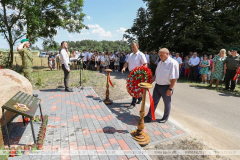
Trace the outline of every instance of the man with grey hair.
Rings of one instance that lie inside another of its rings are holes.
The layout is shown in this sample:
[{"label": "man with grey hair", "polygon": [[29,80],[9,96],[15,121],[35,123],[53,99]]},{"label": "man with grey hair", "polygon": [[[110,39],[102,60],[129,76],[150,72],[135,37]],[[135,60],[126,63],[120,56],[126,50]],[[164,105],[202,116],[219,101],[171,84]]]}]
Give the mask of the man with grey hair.
[{"label": "man with grey hair", "polygon": [[[178,78],[179,78],[179,66],[178,62],[169,56],[169,50],[166,48],[162,48],[159,52],[158,54],[161,60],[158,64],[155,75],[152,80],[156,82],[153,93],[154,109],[154,113],[156,109],[159,101],[162,96],[164,103],[164,114],[162,118],[159,122],[160,123],[165,123],[168,119],[170,114],[171,106],[171,97],[173,93],[173,90]],[[151,108],[150,106],[147,116],[144,117],[144,121],[147,122],[151,122],[152,120]]]},{"label": "man with grey hair", "polygon": [[[135,68],[141,66],[146,66],[147,68],[147,61],[145,55],[141,52],[140,52],[138,48],[139,48],[139,46],[137,42],[133,42],[131,46],[133,53],[130,54],[127,61],[124,65],[123,70],[122,68],[122,73],[126,71],[125,70],[128,66],[128,68],[130,72]],[[133,96],[132,100],[132,104],[131,102],[130,108],[136,107],[135,106],[136,104],[140,104],[142,100],[142,97],[138,98],[138,102],[137,103],[137,98],[134,98]]]},{"label": "man with grey hair", "polygon": [[190,66],[190,77],[192,83],[193,79],[196,83],[197,80],[198,68],[200,61],[199,57],[197,57],[197,52],[194,52],[192,57],[190,58],[188,63]]}]

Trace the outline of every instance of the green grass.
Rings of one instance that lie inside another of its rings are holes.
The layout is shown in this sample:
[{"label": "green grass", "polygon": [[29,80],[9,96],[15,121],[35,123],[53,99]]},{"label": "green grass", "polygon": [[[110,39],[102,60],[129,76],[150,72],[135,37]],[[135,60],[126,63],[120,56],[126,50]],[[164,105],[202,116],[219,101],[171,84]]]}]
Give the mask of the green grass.
[{"label": "green grass", "polygon": [[[63,80],[64,74],[62,70],[61,71],[57,71],[35,70],[33,73],[33,80],[32,84],[34,90],[45,89],[49,89],[64,88],[64,85]],[[84,70],[83,72],[82,79],[82,85],[88,87],[92,87],[103,100],[106,96],[106,85],[107,81],[106,74],[99,73],[95,71]],[[118,84],[113,81],[114,87],[114,88],[110,86],[109,88],[110,92],[110,98],[113,100],[122,99],[128,97],[128,94],[125,89],[123,91],[122,89]],[[69,86],[73,88],[79,86],[80,75],[79,74],[79,70],[71,70],[70,75],[69,82]]]},{"label": "green grass", "polygon": [[215,83],[211,86],[213,87],[209,87],[209,82],[207,85],[194,82],[191,83],[190,81],[185,79],[186,78],[181,78],[177,81],[180,83],[186,83],[192,86],[194,86],[200,88],[214,91],[229,95],[236,96],[236,97],[240,97],[240,86],[238,83],[236,86],[234,92],[224,90],[225,86],[223,82],[218,85],[218,89],[215,88]]}]

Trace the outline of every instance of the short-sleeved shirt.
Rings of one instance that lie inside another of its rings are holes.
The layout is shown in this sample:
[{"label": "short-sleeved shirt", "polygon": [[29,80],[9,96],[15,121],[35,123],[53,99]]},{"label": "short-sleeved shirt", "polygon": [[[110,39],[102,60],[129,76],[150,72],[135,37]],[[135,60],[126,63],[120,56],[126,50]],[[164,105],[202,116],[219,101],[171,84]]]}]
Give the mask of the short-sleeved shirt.
[{"label": "short-sleeved shirt", "polygon": [[88,56],[88,57],[90,60],[93,55],[93,53],[89,53]]},{"label": "short-sleeved shirt", "polygon": [[168,57],[164,62],[162,61],[159,62],[157,67],[156,69],[155,76],[156,74],[156,79],[155,79],[157,84],[160,85],[169,85],[171,84],[171,80],[174,79],[178,79],[179,77],[179,65],[177,61],[170,57]]},{"label": "short-sleeved shirt", "polygon": [[155,54],[151,54],[150,53],[149,58],[151,64],[152,62],[155,63],[159,56],[156,52]]},{"label": "short-sleeved shirt", "polygon": [[83,60],[83,61],[87,61],[87,58],[89,54],[90,53],[86,52],[82,54],[84,55]]},{"label": "short-sleeved shirt", "polygon": [[21,54],[22,60],[22,67],[23,69],[27,69],[30,68],[28,69],[32,68],[33,62],[33,55],[29,49],[28,48],[24,48],[20,51],[19,52],[20,56]]},{"label": "short-sleeved shirt", "polygon": [[240,66],[240,55],[237,54],[234,58],[232,55],[231,55],[226,58],[224,62],[225,63],[227,64],[227,69],[232,70],[236,70],[238,66],[239,64]]},{"label": "short-sleeved shirt", "polygon": [[137,53],[133,54],[135,53],[131,53],[128,58],[128,65],[129,71],[130,71],[137,67],[142,66],[142,65],[147,63],[147,62],[146,58],[144,54],[138,50]]},{"label": "short-sleeved shirt", "polygon": [[172,58],[175,60],[180,64],[182,64],[183,63],[181,57],[175,58],[177,57]]}]

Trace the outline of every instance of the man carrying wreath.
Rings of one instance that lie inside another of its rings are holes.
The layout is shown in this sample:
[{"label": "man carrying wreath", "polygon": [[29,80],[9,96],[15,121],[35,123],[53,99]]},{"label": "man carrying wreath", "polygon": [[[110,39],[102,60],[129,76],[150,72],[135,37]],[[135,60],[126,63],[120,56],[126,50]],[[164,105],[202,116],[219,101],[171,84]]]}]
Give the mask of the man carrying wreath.
[{"label": "man carrying wreath", "polygon": [[[131,46],[133,53],[130,54],[127,61],[124,65],[123,70],[122,68],[122,73],[126,71],[125,70],[128,66],[128,68],[130,72],[135,68],[141,66],[146,66],[147,68],[147,61],[145,55],[141,52],[139,50],[139,46],[138,42],[133,42]],[[135,98],[133,96],[132,100],[132,104],[131,102],[130,108],[136,107],[135,106],[136,104],[140,104],[142,100],[142,97],[139,98]],[[138,99],[138,103],[137,100],[137,99]]]},{"label": "man carrying wreath", "polygon": [[[153,93],[154,108],[154,112],[155,111],[159,101],[162,96],[164,103],[164,113],[163,118],[158,122],[161,123],[165,123],[168,119],[170,114],[171,106],[171,97],[173,93],[173,90],[178,78],[179,78],[179,66],[178,62],[169,56],[169,50],[166,48],[162,48],[158,53],[161,60],[158,64],[157,68],[156,69],[155,76],[153,77],[153,81],[157,81],[156,82]],[[147,116],[144,117],[144,121],[147,122],[151,122],[152,120],[151,108],[150,106]]]}]

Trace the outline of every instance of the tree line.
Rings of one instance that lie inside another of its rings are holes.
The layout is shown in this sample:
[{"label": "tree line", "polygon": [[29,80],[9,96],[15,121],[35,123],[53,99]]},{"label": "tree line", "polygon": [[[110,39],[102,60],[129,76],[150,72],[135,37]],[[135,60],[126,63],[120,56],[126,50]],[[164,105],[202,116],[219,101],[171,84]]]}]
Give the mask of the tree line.
[{"label": "tree line", "polygon": [[[83,40],[79,41],[65,41],[68,43],[68,47],[70,51],[75,50],[80,50],[82,53],[85,48],[88,52],[89,49],[91,49],[91,51],[105,52],[106,51],[112,52],[117,51],[131,51],[130,45],[125,41],[108,41],[104,40],[100,41],[92,40]],[[45,51],[60,50],[61,48],[60,44],[57,44],[57,46],[44,46],[43,49]],[[32,49],[37,49],[37,47],[32,47]]]},{"label": "tree line", "polygon": [[13,47],[17,42],[23,38],[29,39],[30,43],[33,44],[39,39],[43,39],[43,45],[57,46],[57,43],[53,39],[54,36],[57,35],[57,29],[61,28],[65,29],[69,32],[73,32],[80,33],[80,30],[84,28],[87,29],[89,28],[82,23],[85,15],[82,11],[84,1],[82,0],[25,0],[0,0],[0,31],[9,44],[10,52],[8,57],[7,66],[11,68],[13,63]]},{"label": "tree line", "polygon": [[131,28],[127,30],[125,36],[129,41],[138,40],[141,48],[144,50],[160,49],[158,48],[166,47],[173,51],[188,53],[190,51],[194,51],[210,53],[218,53],[221,48],[229,49],[231,46],[240,47],[240,5],[239,0],[162,0],[143,0],[146,4],[147,8],[146,9],[142,7],[138,9],[137,16]]}]

